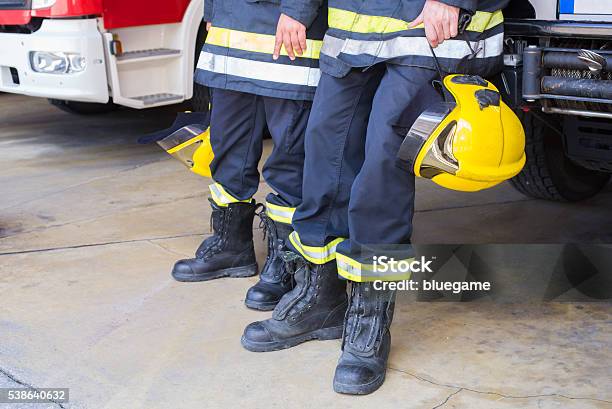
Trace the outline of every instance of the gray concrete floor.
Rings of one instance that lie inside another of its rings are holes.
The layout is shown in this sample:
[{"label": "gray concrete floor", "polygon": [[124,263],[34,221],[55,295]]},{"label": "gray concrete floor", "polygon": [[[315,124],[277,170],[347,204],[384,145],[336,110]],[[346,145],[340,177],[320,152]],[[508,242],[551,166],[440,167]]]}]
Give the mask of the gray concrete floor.
[{"label": "gray concrete floor", "polygon": [[[92,409],[274,407],[480,408],[493,409],[540,408],[612,408],[612,305],[605,303],[424,303],[401,298],[393,327],[393,347],[386,384],[373,395],[358,398],[336,395],[330,386],[339,350],[339,341],[313,342],[289,350],[265,354],[250,353],[242,349],[238,340],[246,324],[270,315],[248,310],[242,304],[245,291],[257,278],[219,280],[206,283],[183,284],[172,281],[168,273],[175,259],[190,256],[208,230],[207,181],[191,174],[155,146],[136,145],[136,137],[171,124],[174,115],[171,108],[145,112],[123,111],[92,117],[80,117],[58,111],[43,100],[0,93],[0,387],[26,384],[38,387],[69,387],[72,401],[63,407]],[[489,191],[472,194],[451,193],[419,180],[414,240],[418,243],[515,243],[612,242],[612,187],[594,199],[578,204],[559,204],[527,199],[505,184]],[[258,257],[265,257],[259,231],[256,242]],[[263,181],[257,199],[262,199],[268,190]],[[31,407],[60,407],[46,404]]]}]

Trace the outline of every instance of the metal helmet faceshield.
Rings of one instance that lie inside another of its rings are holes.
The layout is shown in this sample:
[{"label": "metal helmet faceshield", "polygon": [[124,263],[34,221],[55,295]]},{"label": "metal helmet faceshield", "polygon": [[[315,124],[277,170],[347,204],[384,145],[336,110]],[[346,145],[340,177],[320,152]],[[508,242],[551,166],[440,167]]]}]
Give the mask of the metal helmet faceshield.
[{"label": "metal helmet faceshield", "polygon": [[519,119],[509,107],[502,101],[499,93],[493,84],[477,76],[461,75],[447,75],[443,81],[446,101],[437,104],[421,114],[414,123],[406,135],[398,153],[398,158],[403,167],[408,167],[417,176],[430,179],[439,185],[450,189],[462,191],[477,191],[494,186],[518,174],[525,164],[525,135]]},{"label": "metal helmet faceshield", "polygon": [[211,177],[210,164],[214,157],[210,141],[210,128],[202,129],[201,125],[189,125],[181,128],[157,142],[165,151],[177,159],[195,173],[207,177]]}]

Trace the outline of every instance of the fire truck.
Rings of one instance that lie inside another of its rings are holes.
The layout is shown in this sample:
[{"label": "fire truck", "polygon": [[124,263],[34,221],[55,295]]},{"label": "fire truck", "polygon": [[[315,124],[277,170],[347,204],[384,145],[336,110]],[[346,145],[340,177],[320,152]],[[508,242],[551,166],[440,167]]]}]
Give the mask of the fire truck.
[{"label": "fire truck", "polygon": [[0,0],[0,91],[48,98],[53,103],[64,109],[84,113],[104,111],[118,105],[141,109],[178,103],[193,98],[195,103],[205,104],[207,91],[193,82],[194,67],[206,34],[203,21],[203,0]]}]

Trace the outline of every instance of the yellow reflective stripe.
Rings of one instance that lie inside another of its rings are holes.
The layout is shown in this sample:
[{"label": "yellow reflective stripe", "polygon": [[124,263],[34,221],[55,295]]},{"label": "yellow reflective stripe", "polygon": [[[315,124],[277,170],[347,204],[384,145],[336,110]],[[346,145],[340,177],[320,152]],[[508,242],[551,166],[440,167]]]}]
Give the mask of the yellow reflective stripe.
[{"label": "yellow reflective stripe", "polygon": [[278,222],[287,224],[291,224],[293,215],[296,209],[291,207],[286,207],[266,202],[266,213],[270,219]]},{"label": "yellow reflective stripe", "polygon": [[336,255],[336,246],[346,239],[338,238],[324,246],[319,247],[303,245],[300,240],[298,233],[294,230],[289,237],[290,241],[294,247],[304,258],[313,263],[318,264],[324,264],[335,259]]},{"label": "yellow reflective stripe", "polygon": [[466,29],[468,31],[478,32],[482,32],[486,30],[494,27],[504,22],[504,18],[502,10],[498,10],[494,12],[484,12],[478,11],[473,15],[470,23]]},{"label": "yellow reflective stripe", "polygon": [[235,198],[231,195],[218,183],[213,184],[209,185],[210,192],[213,199],[215,203],[219,206],[225,207],[231,203],[250,203],[252,199],[244,200],[240,200]]},{"label": "yellow reflective stripe", "polygon": [[[369,33],[388,34],[412,29],[423,28],[423,23],[413,27],[409,27],[410,22],[399,19],[389,17],[368,15],[359,14],[355,12],[329,7],[328,23],[330,28],[357,33]],[[501,10],[492,12],[477,11],[472,18],[471,22],[467,28],[467,31],[482,32],[503,22],[503,14]]]},{"label": "yellow reflective stripe", "polygon": [[[411,274],[410,271],[402,273],[398,273],[393,271],[389,272],[378,272],[374,270],[374,264],[363,264],[341,253],[337,253],[336,257],[339,275],[351,281],[362,282],[369,282],[378,280],[385,281],[393,281],[406,280],[410,279]],[[408,261],[414,260],[414,258],[403,260]]]},{"label": "yellow reflective stripe", "polygon": [[[212,45],[224,47],[251,52],[265,53],[272,55],[274,51],[275,43],[275,36],[271,35],[247,32],[212,26],[207,35],[206,43]],[[298,57],[315,59],[319,58],[322,41],[307,39],[307,50],[302,56],[296,55]],[[284,46],[281,49],[281,55],[287,56],[288,54]]]}]

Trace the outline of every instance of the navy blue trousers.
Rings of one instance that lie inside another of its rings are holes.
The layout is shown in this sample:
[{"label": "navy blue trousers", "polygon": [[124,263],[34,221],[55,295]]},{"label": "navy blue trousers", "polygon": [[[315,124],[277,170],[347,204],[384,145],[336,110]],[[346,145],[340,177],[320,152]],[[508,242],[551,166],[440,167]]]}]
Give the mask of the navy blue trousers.
[{"label": "navy blue trousers", "polygon": [[304,153],[304,136],[311,105],[310,101],[291,100],[260,96],[253,94],[214,88],[212,92],[211,132],[211,144],[215,156],[211,166],[213,180],[236,200],[250,200],[257,190],[260,180],[258,164],[262,155],[263,138],[267,128],[272,138],[274,147],[263,167],[263,175],[265,180],[275,193],[269,195],[267,201],[278,206],[295,207],[301,202]]},{"label": "navy blue trousers", "polygon": [[402,259],[412,257],[411,237],[415,190],[414,175],[396,166],[396,156],[404,136],[399,134],[396,127],[410,128],[418,116],[430,105],[442,99],[430,83],[437,77],[437,72],[422,68],[381,63],[365,70],[353,69],[346,77],[338,78],[323,74],[316,93],[306,133],[305,148],[306,153],[302,203],[294,214],[293,225],[296,232],[291,239],[292,247],[314,262],[326,262],[341,254],[359,263],[371,264],[373,256],[387,255]]}]

